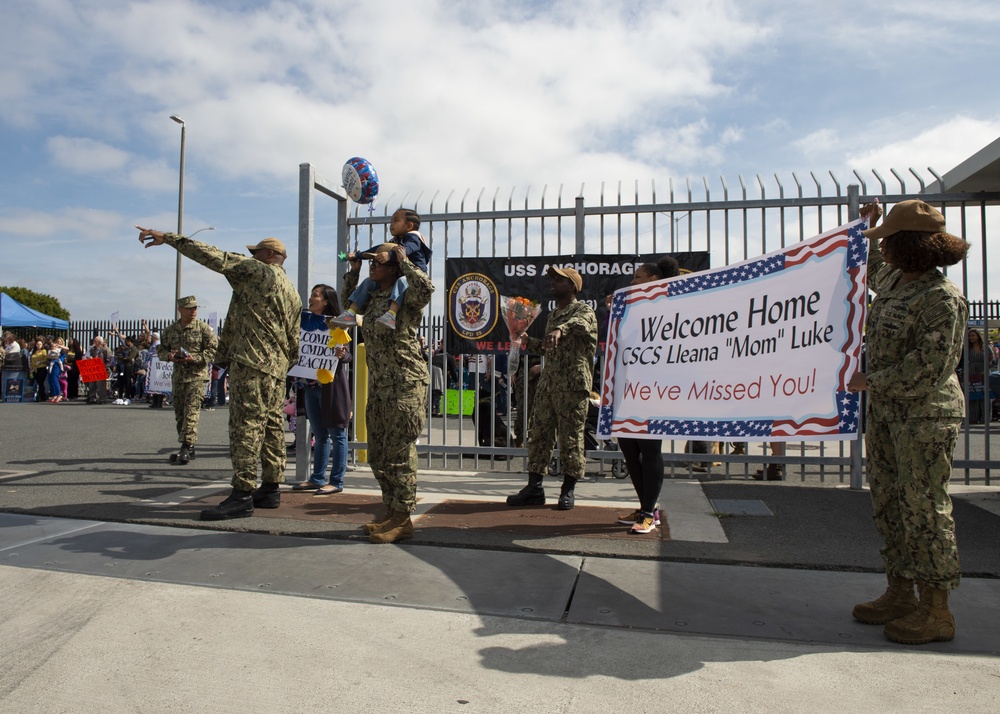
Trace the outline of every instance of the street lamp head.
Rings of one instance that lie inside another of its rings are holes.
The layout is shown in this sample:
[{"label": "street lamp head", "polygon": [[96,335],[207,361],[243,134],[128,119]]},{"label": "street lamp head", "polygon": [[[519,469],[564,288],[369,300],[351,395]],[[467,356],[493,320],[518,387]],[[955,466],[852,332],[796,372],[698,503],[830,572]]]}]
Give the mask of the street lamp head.
[{"label": "street lamp head", "polygon": [[205,227],[197,230],[192,233],[188,236],[189,238],[203,231],[214,231],[215,229],[214,227],[210,226],[209,227]]},{"label": "street lamp head", "polygon": [[184,120],[182,119],[177,115],[171,115],[170,118],[177,123],[183,125],[185,124]]}]

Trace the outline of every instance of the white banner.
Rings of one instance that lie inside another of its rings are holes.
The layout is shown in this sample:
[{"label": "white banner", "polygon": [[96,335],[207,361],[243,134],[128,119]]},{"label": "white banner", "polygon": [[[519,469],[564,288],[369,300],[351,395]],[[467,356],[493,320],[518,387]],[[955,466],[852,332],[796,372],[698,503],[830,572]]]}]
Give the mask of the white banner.
[{"label": "white banner", "polygon": [[162,361],[154,356],[147,365],[147,391],[150,393],[172,393],[172,376],[174,363]]},{"label": "white banner", "polygon": [[328,345],[332,335],[325,322],[325,317],[314,314],[308,311],[303,311],[301,325],[299,354],[297,363],[288,371],[290,376],[313,380],[317,380],[317,370],[324,369],[333,374],[336,370],[339,361],[334,352]]},{"label": "white banner", "polygon": [[847,382],[859,366],[866,301],[867,240],[860,233],[866,224],[857,221],[790,247],[743,263],[622,289],[615,293],[610,315],[598,437],[617,436],[735,441],[845,440],[857,437],[860,395],[846,391]]}]

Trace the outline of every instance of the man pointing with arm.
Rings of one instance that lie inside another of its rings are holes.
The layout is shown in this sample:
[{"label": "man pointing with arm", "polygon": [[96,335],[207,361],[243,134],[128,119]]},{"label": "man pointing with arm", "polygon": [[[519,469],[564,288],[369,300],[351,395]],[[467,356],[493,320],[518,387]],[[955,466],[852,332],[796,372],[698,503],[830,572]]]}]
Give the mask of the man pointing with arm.
[{"label": "man pointing with arm", "polygon": [[[147,248],[167,244],[189,258],[226,277],[233,290],[215,361],[218,365],[228,365],[231,395],[229,433],[233,468],[232,493],[217,506],[200,512],[202,520],[219,520],[252,516],[254,507],[277,508],[280,503],[279,484],[284,481],[285,449],[282,418],[285,378],[290,367],[297,359],[302,301],[282,267],[288,255],[283,243],[275,238],[267,238],[254,245],[247,245],[250,256],[223,251],[215,247],[186,237],[137,226],[140,240]],[[257,465],[260,464],[262,485],[257,489]]]}]

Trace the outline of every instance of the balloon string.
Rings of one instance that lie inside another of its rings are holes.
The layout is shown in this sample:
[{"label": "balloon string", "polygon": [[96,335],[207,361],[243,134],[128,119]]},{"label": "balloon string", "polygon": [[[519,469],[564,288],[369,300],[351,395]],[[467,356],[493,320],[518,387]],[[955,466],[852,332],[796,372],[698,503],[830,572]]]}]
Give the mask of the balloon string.
[{"label": "balloon string", "polygon": [[359,234],[361,229],[366,225],[369,218],[373,217],[374,211],[374,200],[367,205],[368,211],[368,215],[364,219],[363,223],[356,229],[355,235],[355,239],[354,252],[356,253],[358,250],[358,240]]}]

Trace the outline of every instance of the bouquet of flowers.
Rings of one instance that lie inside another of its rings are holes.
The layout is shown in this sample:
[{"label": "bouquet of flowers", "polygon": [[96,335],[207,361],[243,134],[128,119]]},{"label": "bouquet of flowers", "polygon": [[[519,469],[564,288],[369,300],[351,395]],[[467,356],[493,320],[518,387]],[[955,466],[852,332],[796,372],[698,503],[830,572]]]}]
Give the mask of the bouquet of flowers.
[{"label": "bouquet of flowers", "polygon": [[517,363],[520,353],[520,338],[527,330],[537,317],[541,310],[540,302],[523,297],[514,297],[500,296],[500,308],[511,336],[512,343],[509,353],[508,368],[511,373],[516,371]]}]

